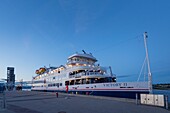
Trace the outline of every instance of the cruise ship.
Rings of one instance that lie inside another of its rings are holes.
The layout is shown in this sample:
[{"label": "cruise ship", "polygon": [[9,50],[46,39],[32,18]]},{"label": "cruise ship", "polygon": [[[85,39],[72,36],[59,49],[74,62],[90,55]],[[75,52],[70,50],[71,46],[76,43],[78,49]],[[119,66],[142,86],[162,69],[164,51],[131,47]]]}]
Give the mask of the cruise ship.
[{"label": "cruise ship", "polygon": [[111,67],[103,67],[98,64],[96,64],[97,60],[92,54],[83,53],[78,53],[71,55],[68,59],[66,65],[62,65],[58,67],[48,67],[50,68],[43,67],[37,70],[36,71],[37,76],[33,77],[33,82],[32,91],[40,91],[61,92],[65,92],[77,94],[83,94],[96,95],[109,96],[120,97],[131,98],[135,98],[136,92],[137,94],[144,93],[149,93],[149,91],[148,82],[116,82],[116,75],[112,73]]},{"label": "cruise ship", "polygon": [[138,95],[142,93],[146,94],[150,92],[151,91],[150,82],[146,81],[140,82],[116,82],[116,75],[112,73],[111,67],[103,67],[98,64],[97,63],[97,59],[90,53],[86,53],[83,49],[83,53],[76,53],[68,57],[66,65],[62,65],[58,67],[43,67],[35,71],[36,75],[36,76],[33,77],[32,82],[32,86],[31,90],[34,91],[41,91],[58,92],[62,92],[78,94],[94,95],[107,96],[119,97],[128,98],[135,98],[137,93]]}]

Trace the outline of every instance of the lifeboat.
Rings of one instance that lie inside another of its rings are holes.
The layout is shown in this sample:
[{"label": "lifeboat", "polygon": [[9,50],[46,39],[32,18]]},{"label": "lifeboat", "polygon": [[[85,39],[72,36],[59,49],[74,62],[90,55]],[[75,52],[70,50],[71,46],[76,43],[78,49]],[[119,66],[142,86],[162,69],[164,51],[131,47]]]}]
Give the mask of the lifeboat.
[{"label": "lifeboat", "polygon": [[46,70],[45,68],[40,68],[39,71],[40,74],[44,73]]},{"label": "lifeboat", "polygon": [[34,72],[37,74],[42,74],[47,70],[45,68],[41,68],[37,70]]},{"label": "lifeboat", "polygon": [[39,71],[40,70],[36,70],[35,72],[36,74],[40,74]]}]

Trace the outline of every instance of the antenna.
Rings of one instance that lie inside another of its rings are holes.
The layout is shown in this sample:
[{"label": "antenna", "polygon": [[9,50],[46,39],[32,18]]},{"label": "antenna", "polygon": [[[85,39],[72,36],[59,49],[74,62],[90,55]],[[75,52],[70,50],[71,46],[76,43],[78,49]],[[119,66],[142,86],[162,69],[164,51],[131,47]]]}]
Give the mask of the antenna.
[{"label": "antenna", "polygon": [[152,75],[150,69],[150,64],[148,54],[147,42],[146,41],[148,37],[147,32],[145,32],[144,35],[144,42],[146,54],[146,58],[148,70],[148,79],[149,89],[149,93],[152,93]]},{"label": "antenna", "polygon": [[109,67],[111,76],[113,76],[112,70],[110,65]]},{"label": "antenna", "polygon": [[82,50],[85,55],[87,53],[83,50]]}]

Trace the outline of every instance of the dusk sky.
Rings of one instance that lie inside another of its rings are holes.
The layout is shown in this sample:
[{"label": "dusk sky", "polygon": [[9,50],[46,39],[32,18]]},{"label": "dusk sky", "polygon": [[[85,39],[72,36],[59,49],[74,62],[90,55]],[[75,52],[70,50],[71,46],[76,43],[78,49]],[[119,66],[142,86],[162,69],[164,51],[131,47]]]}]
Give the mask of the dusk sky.
[{"label": "dusk sky", "polygon": [[66,62],[68,57],[76,52],[82,52],[84,49],[87,53],[91,53],[98,59],[98,63],[102,66],[111,66],[113,73],[116,73],[118,82],[125,81],[136,81],[140,72],[145,57],[145,53],[143,37],[143,32],[148,31],[148,40],[147,38],[151,70],[153,77],[153,83],[170,83],[170,5],[170,0],[0,0],[0,78],[6,78],[7,68],[11,66],[15,68],[16,79],[31,80],[33,75],[35,77],[35,70],[45,66],[57,66],[64,65]]}]

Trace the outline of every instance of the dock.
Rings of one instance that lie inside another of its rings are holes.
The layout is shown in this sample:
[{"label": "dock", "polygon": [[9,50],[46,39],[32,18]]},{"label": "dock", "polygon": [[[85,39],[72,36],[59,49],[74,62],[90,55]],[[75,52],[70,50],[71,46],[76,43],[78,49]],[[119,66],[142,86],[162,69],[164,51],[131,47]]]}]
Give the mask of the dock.
[{"label": "dock", "polygon": [[25,91],[7,91],[6,94],[6,109],[0,108],[0,113],[170,113],[170,111],[165,109],[165,108],[151,106],[136,104],[134,99],[125,99],[109,97],[96,96],[86,95],[78,95],[72,94],[58,93],[58,97],[57,98],[56,92],[45,92]]}]

